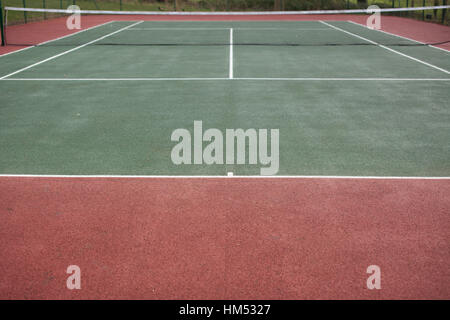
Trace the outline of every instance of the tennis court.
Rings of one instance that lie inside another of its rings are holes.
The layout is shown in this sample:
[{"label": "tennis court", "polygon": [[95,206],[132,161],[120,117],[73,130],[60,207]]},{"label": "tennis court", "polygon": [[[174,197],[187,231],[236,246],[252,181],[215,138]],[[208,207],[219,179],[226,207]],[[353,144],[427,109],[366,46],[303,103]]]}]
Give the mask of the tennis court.
[{"label": "tennis court", "polygon": [[[205,128],[280,128],[280,175],[447,176],[449,172],[450,142],[448,101],[450,59],[446,51],[426,46],[404,46],[413,42],[345,21],[205,22],[113,21],[87,31],[41,46],[2,57],[1,73],[5,122],[2,126],[2,173],[50,174],[205,175],[225,175],[230,171],[243,175],[258,172],[251,166],[179,166],[170,163],[171,132],[178,128],[192,128],[194,120],[202,120]],[[393,43],[399,46],[379,47],[371,42],[386,44]],[[21,92],[39,92],[39,94],[21,95]],[[13,145],[15,152],[6,152]]]},{"label": "tennis court", "polygon": [[[0,56],[0,170],[4,204],[3,253],[10,260],[2,265],[3,297],[120,298],[308,298],[394,298],[449,297],[448,255],[450,194],[450,51],[387,32],[369,29],[363,24],[348,20],[188,20],[159,21],[130,18],[109,19],[74,34]],[[173,164],[171,133],[180,127],[194,132],[194,121],[202,121],[203,132],[208,129],[279,129],[279,168],[273,177],[259,177],[261,164]],[[64,279],[66,262],[79,259],[89,271],[87,283],[102,283],[104,291],[90,289],[74,294],[46,279]],[[365,290],[364,271],[369,264],[382,264],[392,281],[381,294]],[[37,267],[39,276],[14,288],[6,274],[18,278]],[[20,250],[29,262],[17,271],[14,250]],[[23,222],[39,228],[19,241]],[[119,277],[117,285],[100,276],[104,272]],[[62,267],[50,276],[46,273],[51,264]],[[412,274],[420,275],[415,285],[407,280]],[[47,256],[32,267],[32,257]],[[83,250],[66,240],[81,241]],[[150,275],[141,270],[150,262]],[[23,249],[34,242],[39,248]],[[63,227],[70,236],[57,233]],[[137,290],[139,283],[152,284]],[[353,277],[363,270],[362,279]],[[20,202],[21,195],[30,201]],[[230,171],[237,177],[226,177]]]}]

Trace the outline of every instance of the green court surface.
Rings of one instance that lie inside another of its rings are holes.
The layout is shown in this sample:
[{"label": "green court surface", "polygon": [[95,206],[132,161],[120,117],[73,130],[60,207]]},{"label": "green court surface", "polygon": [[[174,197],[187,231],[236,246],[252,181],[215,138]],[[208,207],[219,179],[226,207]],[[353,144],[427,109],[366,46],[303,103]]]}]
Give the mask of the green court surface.
[{"label": "green court surface", "polygon": [[441,177],[450,176],[450,53],[433,47],[408,45],[414,42],[344,21],[322,23],[318,21],[150,22],[122,21],[109,23],[51,43],[0,57],[0,174],[153,175],[225,175],[231,171],[238,175],[258,175],[262,165],[174,165],[170,156],[176,142],[171,141],[171,133],[179,127],[193,132],[194,120],[203,120],[203,129],[280,129],[279,175],[396,176],[420,176]]}]

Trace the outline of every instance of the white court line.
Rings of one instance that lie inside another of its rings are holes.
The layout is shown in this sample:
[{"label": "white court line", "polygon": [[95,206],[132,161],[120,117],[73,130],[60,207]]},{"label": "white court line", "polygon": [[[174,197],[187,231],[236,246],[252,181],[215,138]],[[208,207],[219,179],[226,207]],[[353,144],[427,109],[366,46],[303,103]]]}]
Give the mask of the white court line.
[{"label": "white court line", "polygon": [[400,38],[411,41],[417,43],[422,44],[435,49],[441,50],[447,53],[450,53],[450,51],[446,49],[442,48],[432,45],[427,44],[423,42],[409,38],[392,33],[383,30],[371,29],[369,28],[365,25],[361,24],[348,20],[347,21],[347,22],[363,27],[370,30],[375,30],[386,34]]},{"label": "white court line", "polygon": [[5,53],[0,55],[0,58],[8,55],[12,55],[10,54],[21,52],[29,49],[35,47],[35,45],[30,45],[23,48],[9,52]]},{"label": "white court line", "polygon": [[233,79],[233,28],[230,28],[230,36],[229,53],[229,79]]},{"label": "white court line", "polygon": [[262,28],[254,27],[238,27],[233,29],[240,30],[282,30],[301,31],[319,31],[317,30],[324,31],[328,31],[331,29],[327,28],[287,28],[267,27],[260,27]]},{"label": "white court line", "polygon": [[235,78],[232,80],[249,80],[253,81],[257,80],[264,81],[450,81],[450,78]]},{"label": "white court line", "polygon": [[207,81],[226,80],[230,80],[230,78],[11,78],[1,79],[0,77],[0,81]]},{"label": "white court line", "polygon": [[242,176],[235,175],[231,176],[217,175],[144,175],[58,175],[20,174],[0,174],[0,177],[9,178],[86,178],[90,179],[95,178],[108,178],[131,179],[362,179],[385,180],[450,180],[450,177],[435,177],[413,176],[347,176],[325,175],[275,175],[271,176],[251,175],[240,175]]},{"label": "white court line", "polygon": [[142,23],[144,21],[139,21],[135,23],[126,27],[120,29],[108,34],[94,40],[88,42],[84,44],[58,54],[33,64],[1,77],[0,76],[0,80],[7,78],[13,75],[24,71],[41,64],[59,57],[64,55],[82,48],[86,46],[106,38],[124,30],[135,25]]},{"label": "white court line", "polygon": [[4,79],[0,79],[0,81],[218,81],[229,80],[252,81],[450,81],[450,78],[8,78]]},{"label": "white court line", "polygon": [[97,28],[111,23],[116,21],[110,21],[105,23],[104,23],[91,27],[81,30],[77,32],[50,40],[39,43],[35,45],[31,45],[27,47],[0,55],[0,57],[23,51],[34,47],[37,46],[43,45],[48,43],[62,39],[79,34],[83,32]]},{"label": "white court line", "polygon": [[204,31],[213,30],[228,30],[231,28],[227,27],[213,27],[209,28],[205,27],[189,27],[185,28],[181,27],[153,27],[151,28],[130,28],[126,30],[129,31],[134,31],[153,30],[158,30],[167,31],[174,30],[178,31],[189,30],[206,30]]},{"label": "white court line", "polygon": [[380,44],[376,42],[363,37],[350,32],[332,25],[327,23],[323,21],[319,21],[322,23],[332,28],[345,33],[373,44],[378,46],[379,47],[387,50],[407,58],[435,69],[443,72],[450,75],[450,71],[444,69],[431,64],[421,60],[405,54]]},{"label": "white court line", "polygon": [[[129,31],[160,30],[164,31],[177,30],[207,30],[205,31],[212,30],[229,30],[231,27],[210,27],[212,28],[204,27],[192,27],[188,28],[176,27],[157,27],[153,28],[130,28],[125,31]],[[304,31],[314,31],[318,30],[323,31],[330,31],[330,28],[287,28],[265,27],[233,27],[234,30],[256,30],[254,31],[261,30],[281,30]]]}]

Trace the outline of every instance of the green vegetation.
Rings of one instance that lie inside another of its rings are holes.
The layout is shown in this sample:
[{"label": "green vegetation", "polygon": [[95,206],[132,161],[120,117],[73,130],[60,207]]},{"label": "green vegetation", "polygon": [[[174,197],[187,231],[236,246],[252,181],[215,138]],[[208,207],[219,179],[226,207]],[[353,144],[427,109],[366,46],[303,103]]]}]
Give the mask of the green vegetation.
[{"label": "green vegetation", "polygon": [[[240,11],[295,10],[342,9],[365,8],[370,5],[377,5],[382,8],[391,7],[411,7],[440,5],[444,3],[448,3],[448,0],[159,0],[161,1],[153,0],[3,0],[5,6],[25,7],[34,8],[67,8],[70,4],[75,4],[86,10],[93,9],[107,10],[150,11]],[[432,11],[431,10],[424,13],[420,11],[400,14],[419,19],[430,20],[438,22],[442,22],[443,10]],[[12,12],[8,14],[8,23],[24,23],[24,18],[23,13]],[[449,25],[449,14],[447,13],[443,23]],[[39,15],[34,15],[34,19],[39,19]],[[32,20],[34,14],[28,14]]]}]

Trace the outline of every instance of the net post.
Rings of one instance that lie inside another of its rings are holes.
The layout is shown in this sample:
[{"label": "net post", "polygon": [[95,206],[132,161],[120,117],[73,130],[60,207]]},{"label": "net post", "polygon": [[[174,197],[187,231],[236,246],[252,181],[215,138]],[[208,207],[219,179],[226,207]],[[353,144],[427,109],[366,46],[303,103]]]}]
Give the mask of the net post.
[{"label": "net post", "polygon": [[5,46],[5,34],[4,30],[3,15],[3,7],[2,0],[0,0],[0,30],[1,42],[1,46]]},{"label": "net post", "polygon": [[[27,12],[25,11],[23,12],[24,18],[24,23],[27,23]],[[26,0],[22,0],[23,6],[23,8],[26,8]]]}]

